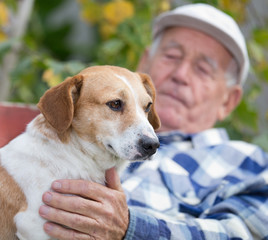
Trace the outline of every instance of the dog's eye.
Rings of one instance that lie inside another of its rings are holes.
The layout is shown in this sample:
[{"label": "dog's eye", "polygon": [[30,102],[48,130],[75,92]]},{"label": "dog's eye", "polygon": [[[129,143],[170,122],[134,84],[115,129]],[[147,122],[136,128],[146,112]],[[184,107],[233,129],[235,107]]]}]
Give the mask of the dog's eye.
[{"label": "dog's eye", "polygon": [[123,108],[123,102],[120,100],[113,100],[115,101],[110,101],[105,104],[112,110],[115,111],[121,111]]},{"label": "dog's eye", "polygon": [[146,113],[150,111],[152,103],[153,102],[149,102],[146,108],[145,107],[145,111]]}]

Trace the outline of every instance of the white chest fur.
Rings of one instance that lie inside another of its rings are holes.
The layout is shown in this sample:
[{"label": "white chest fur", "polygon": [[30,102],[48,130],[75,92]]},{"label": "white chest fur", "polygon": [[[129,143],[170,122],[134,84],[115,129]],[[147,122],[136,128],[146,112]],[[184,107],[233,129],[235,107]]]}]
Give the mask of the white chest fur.
[{"label": "white chest fur", "polygon": [[[75,139],[71,140],[68,144],[64,144],[58,141],[48,140],[30,124],[26,132],[15,139],[5,147],[0,150],[1,160],[1,164],[15,180],[19,185],[24,193],[27,201],[27,210],[19,213],[15,216],[15,221],[17,229],[17,234],[20,239],[42,240],[50,239],[48,235],[43,231],[43,225],[45,220],[40,217],[38,213],[38,209],[42,204],[42,194],[50,188],[52,181],[59,179],[69,178],[74,179],[85,179],[90,180],[104,184],[105,180],[105,170],[117,165],[122,165],[125,161],[116,159],[113,162],[111,154],[102,152],[95,146],[89,143],[79,142]],[[84,148],[82,152],[80,148]]]}]

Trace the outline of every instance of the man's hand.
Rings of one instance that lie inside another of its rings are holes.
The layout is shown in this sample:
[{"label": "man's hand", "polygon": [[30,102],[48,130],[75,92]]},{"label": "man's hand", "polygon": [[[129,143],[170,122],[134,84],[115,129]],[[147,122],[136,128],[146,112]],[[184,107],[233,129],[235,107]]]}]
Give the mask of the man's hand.
[{"label": "man's hand", "polygon": [[[82,180],[58,180],[52,183],[52,189],[56,192],[46,192],[43,196],[43,200],[46,205],[40,207],[39,212],[41,216],[49,221],[44,224],[44,229],[49,236],[62,240],[75,239],[85,240],[90,239],[98,240],[96,239],[122,239],[126,232],[129,220],[128,212],[128,208],[123,190],[121,186],[119,177],[114,168],[107,170],[106,175],[107,187],[93,182]],[[63,194],[72,194],[72,196],[68,196]],[[69,228],[66,228],[61,225],[63,225]]]}]

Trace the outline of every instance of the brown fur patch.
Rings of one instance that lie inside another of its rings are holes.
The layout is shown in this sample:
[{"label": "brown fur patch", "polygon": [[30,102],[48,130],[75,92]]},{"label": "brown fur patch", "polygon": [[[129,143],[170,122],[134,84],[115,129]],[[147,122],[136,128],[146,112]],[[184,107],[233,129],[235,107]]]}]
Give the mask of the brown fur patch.
[{"label": "brown fur patch", "polygon": [[161,125],[161,123],[155,108],[155,104],[156,92],[152,81],[148,74],[140,73],[139,74],[141,78],[145,88],[148,94],[152,97],[153,103],[150,111],[148,115],[148,119],[151,124],[155,130],[159,129]]},{"label": "brown fur patch", "polygon": [[42,114],[39,114],[34,121],[34,127],[39,131],[47,138],[49,138],[46,140],[45,138],[43,139],[44,141],[49,141],[50,139],[55,141],[59,141],[59,140],[64,143],[68,143],[70,138],[70,129],[68,129],[64,132],[62,133],[58,133],[48,122]]},{"label": "brown fur patch", "polygon": [[[0,218],[0,230],[1,234],[0,239],[7,240],[14,240],[18,238],[15,235],[16,231],[16,227],[14,221],[14,216],[20,211],[24,211],[27,207],[26,199],[18,184],[14,180],[2,166],[0,166],[0,207],[1,211]],[[0,158],[1,161],[1,155]]]},{"label": "brown fur patch", "polygon": [[81,75],[77,75],[72,78],[68,78],[60,84],[52,88],[45,92],[45,93],[41,98],[38,104],[39,109],[46,119],[55,130],[60,134],[64,133],[71,125],[73,117],[74,111],[74,107],[75,103],[79,97],[79,93],[82,86],[83,81],[83,77]]}]

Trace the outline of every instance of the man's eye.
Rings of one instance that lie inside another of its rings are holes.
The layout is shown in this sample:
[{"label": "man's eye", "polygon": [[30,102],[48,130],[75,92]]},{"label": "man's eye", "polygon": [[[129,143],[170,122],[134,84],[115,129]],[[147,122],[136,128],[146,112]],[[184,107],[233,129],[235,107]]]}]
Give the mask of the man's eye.
[{"label": "man's eye", "polygon": [[[196,70],[197,74],[199,74],[199,75],[209,79],[209,78],[213,78],[214,67],[213,66],[217,64],[212,60],[211,59],[208,63],[208,61],[200,60],[196,62],[195,61],[194,67]],[[209,63],[210,62],[212,63]]]},{"label": "man's eye", "polygon": [[197,66],[197,70],[201,77],[202,76],[203,76],[207,78],[211,78],[212,76],[212,72],[209,68],[202,66]]},{"label": "man's eye", "polygon": [[166,54],[165,57],[170,60],[179,60],[180,58],[180,56],[171,54]]},{"label": "man's eye", "polygon": [[171,48],[172,49],[168,49],[163,52],[163,57],[164,55],[165,59],[172,61],[178,61],[182,60],[183,56],[183,53],[177,49]]},{"label": "man's eye", "polygon": [[114,101],[110,101],[105,104],[112,110],[115,111],[122,111],[123,107],[123,102],[120,100],[112,100]]},{"label": "man's eye", "polygon": [[198,70],[204,74],[208,75],[208,70],[205,68],[200,66],[199,65]]},{"label": "man's eye", "polygon": [[148,113],[149,112],[151,108],[152,102],[149,102],[145,109],[145,112]]}]

